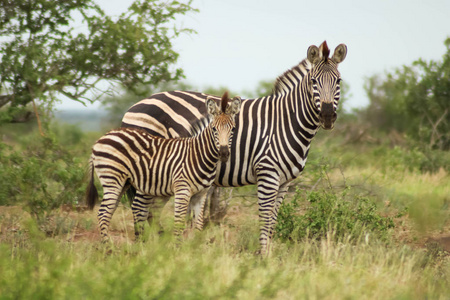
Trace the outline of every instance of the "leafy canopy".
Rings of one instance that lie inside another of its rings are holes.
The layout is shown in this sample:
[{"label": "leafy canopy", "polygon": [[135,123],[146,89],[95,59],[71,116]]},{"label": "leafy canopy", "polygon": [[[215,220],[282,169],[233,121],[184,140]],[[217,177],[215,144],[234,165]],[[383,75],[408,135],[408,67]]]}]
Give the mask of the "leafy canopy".
[{"label": "leafy canopy", "polygon": [[190,6],[191,0],[186,5],[175,1],[135,0],[126,12],[115,18],[109,16],[92,0],[28,0],[24,1],[2,0],[0,4],[0,107],[7,106],[0,114],[0,121],[14,121],[16,112],[34,100],[38,100],[48,108],[56,99],[56,95],[64,95],[71,99],[82,103],[95,101],[99,96],[95,97],[88,91],[105,93],[108,89],[103,82],[118,83],[133,91],[138,84],[155,84],[166,81],[177,80],[183,76],[182,69],[175,69],[171,66],[177,61],[178,53],[173,50],[171,39],[184,32],[192,32],[192,30],[175,27],[174,21],[176,17],[195,10]]},{"label": "leafy canopy", "polygon": [[378,128],[386,131],[395,130],[407,134],[411,139],[428,148],[446,150],[450,149],[450,37],[445,40],[446,52],[441,60],[427,62],[421,59],[413,62],[411,66],[404,66],[386,74],[384,78],[377,75],[368,78],[365,88],[370,101],[369,107],[365,111],[365,119]]}]

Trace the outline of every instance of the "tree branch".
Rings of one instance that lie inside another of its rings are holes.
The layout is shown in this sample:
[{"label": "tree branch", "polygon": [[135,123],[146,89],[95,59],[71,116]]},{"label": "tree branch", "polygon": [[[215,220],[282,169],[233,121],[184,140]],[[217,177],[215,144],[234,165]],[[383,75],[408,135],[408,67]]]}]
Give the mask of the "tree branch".
[{"label": "tree branch", "polygon": [[434,123],[427,113],[425,114],[432,128],[432,131],[430,143],[433,146],[436,142],[436,140],[439,140],[442,135],[443,134],[440,134],[437,127],[439,126],[439,125],[444,119],[448,112],[448,109],[446,109],[441,117],[435,122]]},{"label": "tree branch", "polygon": [[32,101],[34,112],[36,117],[39,130],[41,136],[44,137],[45,135],[43,131],[43,130],[37,107],[35,101],[35,93],[34,93],[32,85],[28,82],[27,83],[28,89],[32,97]]},{"label": "tree branch", "polygon": [[0,95],[0,108],[2,107],[11,101],[14,97],[13,95]]}]

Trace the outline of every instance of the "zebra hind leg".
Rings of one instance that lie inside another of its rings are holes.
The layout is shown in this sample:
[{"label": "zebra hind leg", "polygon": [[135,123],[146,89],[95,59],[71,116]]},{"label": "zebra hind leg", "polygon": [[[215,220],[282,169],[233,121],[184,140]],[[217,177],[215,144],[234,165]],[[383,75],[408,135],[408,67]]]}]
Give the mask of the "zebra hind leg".
[{"label": "zebra hind leg", "polygon": [[163,196],[161,197],[157,197],[150,206],[149,209],[149,213],[147,219],[149,226],[153,226],[156,225],[158,229],[158,234],[160,235],[164,233],[163,227],[161,223],[160,216],[161,218],[161,212],[163,208],[167,203],[170,198],[170,196]]},{"label": "zebra hind leg", "polygon": [[110,221],[118,205],[120,199],[123,193],[123,189],[124,183],[120,185],[112,186],[105,186],[102,182],[104,195],[98,213],[98,222],[100,230],[101,239],[103,243],[109,242],[109,237],[108,233],[109,229]]},{"label": "zebra hind leg", "polygon": [[145,221],[152,218],[152,213],[149,209],[155,201],[155,197],[141,193],[137,191],[134,199],[131,206],[134,220],[135,238],[136,241],[142,240],[143,235],[144,231]]}]

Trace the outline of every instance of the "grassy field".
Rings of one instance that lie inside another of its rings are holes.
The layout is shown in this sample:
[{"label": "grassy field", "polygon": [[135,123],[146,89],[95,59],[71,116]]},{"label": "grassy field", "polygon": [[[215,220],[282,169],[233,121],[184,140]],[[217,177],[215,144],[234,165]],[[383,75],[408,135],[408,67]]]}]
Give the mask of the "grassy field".
[{"label": "grassy field", "polygon": [[[160,236],[154,228],[148,228],[146,242],[135,244],[131,212],[127,204],[121,204],[114,215],[111,228],[112,245],[100,244],[95,211],[87,211],[81,202],[83,187],[70,188],[70,198],[76,197],[76,201],[61,204],[55,209],[41,206],[50,212],[38,218],[30,208],[47,203],[40,198],[27,198],[25,186],[12,189],[23,202],[12,203],[4,199],[0,208],[0,299],[450,299],[450,219],[449,215],[450,176],[444,167],[432,172],[423,172],[399,159],[411,155],[409,150],[376,145],[364,147],[351,145],[340,147],[341,140],[331,141],[319,137],[312,150],[303,176],[296,181],[286,200],[286,206],[298,201],[293,214],[297,217],[308,215],[314,205],[311,195],[323,200],[327,194],[339,201],[332,209],[336,215],[338,205],[368,199],[377,206],[371,212],[376,216],[392,218],[395,227],[386,229],[382,238],[367,227],[338,233],[336,225],[325,225],[326,232],[318,237],[308,233],[301,238],[275,239],[269,258],[261,258],[258,254],[258,224],[256,198],[254,187],[235,188],[227,200],[227,213],[219,225],[209,224],[201,234],[187,231],[181,246],[176,247],[171,235],[171,203],[164,208],[161,221],[167,233]],[[64,159],[63,151],[44,153],[34,150],[44,161],[59,154],[55,162],[67,167],[84,169],[87,152],[85,148],[95,137],[77,137],[77,132],[58,134],[56,139],[66,138],[64,145],[76,151],[70,165]],[[63,172],[49,167],[40,161],[42,176],[47,176],[46,170],[63,174],[45,183],[45,193],[37,188],[36,197],[56,194],[51,188],[64,192],[63,186],[78,178],[78,171]],[[4,177],[16,174],[12,166],[5,163],[5,170],[12,169]],[[0,189],[0,195],[9,195],[10,189]],[[1,152],[12,157],[13,149]],[[21,140],[13,148],[20,149]],[[56,200],[68,200],[61,195]],[[36,166],[26,163],[31,170]],[[34,200],[33,207],[26,203]]]}]

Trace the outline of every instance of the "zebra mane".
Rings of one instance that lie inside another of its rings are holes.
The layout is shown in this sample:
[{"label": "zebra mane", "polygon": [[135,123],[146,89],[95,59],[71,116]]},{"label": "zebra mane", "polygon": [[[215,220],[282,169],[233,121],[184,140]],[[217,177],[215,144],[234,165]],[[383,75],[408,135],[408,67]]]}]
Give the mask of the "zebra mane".
[{"label": "zebra mane", "polygon": [[297,65],[290,69],[286,71],[276,79],[273,89],[272,95],[277,95],[285,93],[291,91],[293,85],[299,85],[301,81],[306,74],[310,68],[310,64],[306,58]]},{"label": "zebra mane", "polygon": [[330,51],[327,45],[326,41],[325,41],[321,44],[320,48],[322,51],[322,56],[325,60],[325,62],[327,61],[329,57]]},{"label": "zebra mane", "polygon": [[225,113],[228,103],[229,100],[228,95],[228,91],[225,91],[221,99],[221,112]]}]

